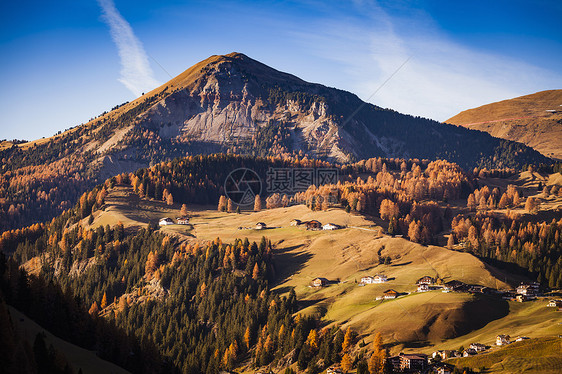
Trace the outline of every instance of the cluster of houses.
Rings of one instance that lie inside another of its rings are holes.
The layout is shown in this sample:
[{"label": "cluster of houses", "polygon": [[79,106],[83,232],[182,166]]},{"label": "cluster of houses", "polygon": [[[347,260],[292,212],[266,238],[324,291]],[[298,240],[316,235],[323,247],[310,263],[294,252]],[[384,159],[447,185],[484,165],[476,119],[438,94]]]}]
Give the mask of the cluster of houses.
[{"label": "cluster of houses", "polygon": [[184,216],[182,217],[177,217],[175,223],[171,218],[167,217],[163,218],[159,220],[159,226],[174,225],[174,224],[183,225],[188,225],[189,223],[189,218]]},{"label": "cluster of houses", "polygon": [[[435,361],[435,359],[443,360],[451,358],[468,357],[476,355],[489,349],[490,347],[480,343],[471,343],[469,347],[465,349],[461,352],[456,350],[439,350],[432,353],[432,357]],[[497,335],[495,345],[500,346],[508,345],[512,343],[510,336],[505,334]],[[520,336],[514,341],[517,342],[530,339],[529,337],[524,336]]]},{"label": "cluster of houses", "polygon": [[424,292],[436,290],[441,290],[446,293],[449,292],[457,292],[480,293],[494,293],[494,290],[485,286],[479,285],[470,285],[460,281],[456,280],[452,280],[448,282],[441,284],[436,284],[437,280],[430,276],[424,276],[416,281],[417,288],[417,292]]},{"label": "cluster of houses", "polygon": [[465,349],[461,352],[456,350],[442,350],[436,351],[432,353],[432,357],[435,361],[435,359],[446,360],[444,359],[463,357],[467,357],[478,354],[478,353],[486,351],[489,348],[483,344],[479,343],[471,343],[469,347]]},{"label": "cluster of houses", "polygon": [[298,219],[293,219],[290,223],[291,226],[299,226],[303,225],[307,230],[334,230],[341,229],[344,227],[333,223],[327,223],[323,225],[319,221],[315,220],[306,221],[302,221]]},{"label": "cluster of houses", "polygon": [[388,280],[387,276],[383,274],[378,274],[374,276],[366,276],[361,278],[360,285],[373,284],[378,284],[387,282]]},{"label": "cluster of houses", "polygon": [[[293,219],[290,223],[291,226],[299,226],[303,225],[308,230],[334,230],[341,229],[344,227],[333,223],[329,223],[322,225],[319,221],[315,220],[305,221],[301,221],[297,219]],[[263,222],[257,222],[254,227],[240,227],[237,229],[252,229],[261,230],[270,228],[274,227],[269,227]]]}]

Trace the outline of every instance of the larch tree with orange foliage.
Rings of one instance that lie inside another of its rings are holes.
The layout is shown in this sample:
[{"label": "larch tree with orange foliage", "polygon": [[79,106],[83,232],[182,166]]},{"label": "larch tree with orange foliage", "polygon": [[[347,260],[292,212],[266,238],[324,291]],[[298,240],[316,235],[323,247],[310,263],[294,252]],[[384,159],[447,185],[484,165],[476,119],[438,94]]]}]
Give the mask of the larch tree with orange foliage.
[{"label": "larch tree with orange foliage", "polygon": [[341,365],[343,372],[346,373],[352,370],[352,362],[349,353],[345,353],[342,358]]},{"label": "larch tree with orange foliage", "polygon": [[261,211],[262,207],[261,199],[260,195],[256,195],[255,197],[254,204],[254,211],[257,212]]}]

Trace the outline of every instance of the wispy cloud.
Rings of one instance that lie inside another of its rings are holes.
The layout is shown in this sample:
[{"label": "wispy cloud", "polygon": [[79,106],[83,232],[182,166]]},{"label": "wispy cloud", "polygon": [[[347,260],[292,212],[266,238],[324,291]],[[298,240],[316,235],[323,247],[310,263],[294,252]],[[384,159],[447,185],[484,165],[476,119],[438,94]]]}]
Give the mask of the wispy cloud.
[{"label": "wispy cloud", "polygon": [[153,73],[149,64],[148,58],[142,44],[135,35],[132,28],[119,12],[115,6],[113,0],[97,0],[102,9],[103,19],[110,29],[111,36],[117,47],[121,62],[121,76],[118,80],[122,83],[136,96],[140,96],[142,92],[146,92],[154,88],[159,84],[153,77]]},{"label": "wispy cloud", "polygon": [[343,67],[342,73],[346,78],[345,87],[340,87],[356,93],[365,101],[407,58],[412,58],[370,101],[379,106],[392,108],[402,112],[443,121],[463,110],[496,101],[553,88],[562,81],[562,76],[557,72],[549,71],[509,57],[465,46],[451,39],[437,28],[429,15],[422,13],[411,13],[400,19],[390,15],[374,1],[364,0],[353,0],[353,6],[359,11],[357,16],[346,19],[338,18],[325,18],[311,25],[305,30],[296,30],[293,35],[311,52],[322,58],[335,61]]}]

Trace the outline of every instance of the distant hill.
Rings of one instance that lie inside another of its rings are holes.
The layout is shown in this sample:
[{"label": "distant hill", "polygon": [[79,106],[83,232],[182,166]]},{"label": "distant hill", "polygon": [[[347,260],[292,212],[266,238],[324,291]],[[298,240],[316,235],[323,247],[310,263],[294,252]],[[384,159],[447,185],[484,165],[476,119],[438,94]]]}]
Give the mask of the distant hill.
[{"label": "distant hill", "polygon": [[538,92],[533,94],[493,103],[461,112],[444,122],[464,126],[470,129],[484,131],[496,137],[523,143],[535,149],[544,155],[558,159],[562,159],[562,90],[549,90]]}]

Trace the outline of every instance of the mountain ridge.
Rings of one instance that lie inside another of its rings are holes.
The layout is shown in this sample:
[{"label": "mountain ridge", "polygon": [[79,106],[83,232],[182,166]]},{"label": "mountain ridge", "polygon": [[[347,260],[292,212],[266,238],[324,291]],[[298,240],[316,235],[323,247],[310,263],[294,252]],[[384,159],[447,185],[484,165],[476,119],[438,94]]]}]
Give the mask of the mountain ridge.
[{"label": "mountain ridge", "polygon": [[20,227],[24,224],[51,218],[74,204],[83,192],[108,178],[179,157],[198,154],[227,153],[266,157],[319,159],[339,163],[346,163],[376,157],[435,160],[444,159],[457,163],[466,170],[477,168],[520,168],[528,164],[552,163],[550,159],[523,144],[494,138],[488,134],[400,113],[365,102],[352,93],[305,81],[293,75],[279,71],[239,53],[215,55],[194,65],[166,83],[130,102],[118,105],[89,122],[52,137],[23,144],[7,144],[0,151],[1,166],[0,186],[11,186],[0,188],[0,207],[1,229]]}]

